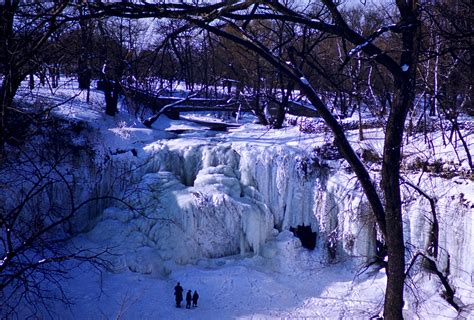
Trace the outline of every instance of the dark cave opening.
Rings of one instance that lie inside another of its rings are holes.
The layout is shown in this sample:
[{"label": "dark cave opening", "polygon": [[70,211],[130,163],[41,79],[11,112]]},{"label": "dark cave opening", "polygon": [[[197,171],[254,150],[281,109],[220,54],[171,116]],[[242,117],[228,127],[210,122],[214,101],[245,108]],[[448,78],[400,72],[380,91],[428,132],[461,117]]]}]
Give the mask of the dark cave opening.
[{"label": "dark cave opening", "polygon": [[316,246],[316,232],[313,232],[310,226],[309,226],[300,225],[295,228],[294,227],[290,227],[290,231],[301,240],[302,246],[310,250],[314,250]]}]

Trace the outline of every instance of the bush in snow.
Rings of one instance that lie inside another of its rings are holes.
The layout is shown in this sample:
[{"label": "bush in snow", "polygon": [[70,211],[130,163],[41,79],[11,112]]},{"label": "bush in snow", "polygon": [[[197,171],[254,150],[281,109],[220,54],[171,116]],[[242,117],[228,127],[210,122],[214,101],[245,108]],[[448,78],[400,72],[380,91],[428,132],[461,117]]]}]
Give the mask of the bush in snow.
[{"label": "bush in snow", "polygon": [[315,148],[314,152],[322,159],[327,160],[334,160],[341,159],[342,157],[337,146],[333,144],[327,143],[319,147]]},{"label": "bush in snow", "polygon": [[318,130],[318,123],[315,121],[307,120],[305,121],[300,121],[299,124],[299,130],[304,133],[316,133]]},{"label": "bush in snow", "polygon": [[369,148],[365,148],[361,150],[361,154],[360,155],[363,160],[367,162],[376,163],[380,163],[382,160],[382,156],[371,146],[367,147]]}]

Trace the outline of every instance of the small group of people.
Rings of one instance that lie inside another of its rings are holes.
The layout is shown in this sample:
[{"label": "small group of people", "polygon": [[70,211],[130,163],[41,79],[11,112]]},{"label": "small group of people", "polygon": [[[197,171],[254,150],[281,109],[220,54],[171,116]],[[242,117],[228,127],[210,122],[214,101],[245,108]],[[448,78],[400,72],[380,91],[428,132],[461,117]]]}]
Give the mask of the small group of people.
[{"label": "small group of people", "polygon": [[[186,308],[189,309],[191,308],[191,301],[192,303],[192,307],[197,307],[197,303],[199,298],[199,293],[195,290],[193,294],[191,290],[188,290],[186,294]],[[184,290],[180,284],[180,282],[178,282],[174,289],[175,293],[176,307],[180,308],[181,307],[181,303],[183,300],[183,294]]]}]

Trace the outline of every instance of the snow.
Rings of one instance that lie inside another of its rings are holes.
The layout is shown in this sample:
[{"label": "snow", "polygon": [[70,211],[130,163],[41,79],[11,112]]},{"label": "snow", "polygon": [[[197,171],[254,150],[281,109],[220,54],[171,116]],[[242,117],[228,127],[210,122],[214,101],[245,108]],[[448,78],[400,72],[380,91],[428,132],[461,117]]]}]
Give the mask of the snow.
[{"label": "snow", "polygon": [[349,51],[348,55],[351,56],[352,56],[363,49],[365,47],[368,45],[369,45],[370,42],[367,41],[363,43],[356,46],[352,49]]},{"label": "snow", "polygon": [[[329,135],[322,133],[302,134],[296,126],[274,131],[259,125],[248,123],[224,133],[211,133],[188,121],[171,121],[162,115],[150,130],[128,115],[123,105],[120,114],[113,118],[102,115],[101,93],[92,91],[90,104],[85,103],[85,93],[76,92],[77,98],[53,111],[58,116],[87,123],[88,136],[78,143],[94,145],[95,159],[87,159],[88,153],[80,154],[77,162],[83,164],[79,169],[84,183],[76,192],[80,197],[93,190],[107,190],[113,186],[116,193],[127,193],[129,202],[137,211],[104,201],[75,220],[76,235],[71,244],[80,248],[108,248],[111,270],[100,273],[85,265],[72,271],[64,282],[64,291],[76,302],[69,308],[59,303],[51,306],[61,319],[84,319],[122,317],[126,319],[228,319],[341,318],[368,319],[382,311],[386,277],[384,271],[372,267],[362,274],[361,265],[374,255],[376,237],[373,218],[359,184],[343,160],[325,160],[314,150],[333,140]],[[435,197],[441,228],[439,265],[445,269],[450,264],[452,281],[464,303],[474,303],[474,235],[474,184],[471,179],[459,176],[451,179],[408,172],[405,179],[419,182],[424,191]],[[406,318],[454,318],[458,314],[440,296],[440,284],[420,274],[413,276],[421,296],[415,297],[407,290]],[[406,239],[413,247],[425,249],[429,228],[430,214],[428,201],[408,187],[403,187]],[[428,159],[440,159],[466,169],[466,161],[459,163],[453,145],[442,145],[442,137],[432,132],[433,148],[422,151]],[[179,281],[186,290],[197,290],[200,295],[198,307],[191,310],[174,308],[173,286]],[[383,132],[379,129],[368,129],[363,132],[366,140],[359,143],[356,131],[346,133],[357,150],[369,148],[382,154]],[[289,229],[299,225],[311,226],[317,237],[315,250],[305,249]],[[419,156],[424,137],[414,135],[405,148],[404,165],[409,166]],[[63,99],[75,92],[73,82],[57,90],[55,96]],[[336,260],[329,259],[327,245],[331,237],[336,237]],[[39,93],[24,91],[23,100],[34,102]],[[99,178],[94,173],[98,167],[105,171]],[[460,159],[466,159],[463,150],[456,149]],[[21,316],[29,316],[30,309],[25,307]],[[376,169],[373,174],[376,181],[379,175]],[[60,190],[54,190],[64,200]],[[176,135],[175,130],[186,130]],[[111,158],[104,164],[105,156]]]},{"label": "snow", "polygon": [[[275,275],[259,269],[259,259],[252,259],[220,261],[223,265],[204,268],[192,266],[187,266],[173,272],[167,280],[146,276],[140,276],[133,273],[109,274],[102,279],[104,292],[99,296],[97,287],[76,280],[70,283],[77,296],[81,298],[84,306],[94,305],[98,308],[93,310],[82,307],[80,313],[82,318],[94,318],[99,314],[108,319],[119,314],[128,319],[144,318],[149,319],[277,319],[288,317],[317,317],[330,318],[371,316],[370,310],[380,306],[383,296],[381,291],[373,290],[373,286],[383,285],[382,275],[370,280],[364,277],[355,281],[375,293],[375,300],[360,295],[360,291],[353,290],[353,276],[350,270],[344,270],[341,266],[325,268],[324,272],[316,269],[292,275]],[[186,290],[197,289],[200,295],[197,308],[191,310],[174,308],[173,288],[178,280]],[[74,304],[72,314],[80,309]],[[100,281],[97,277],[94,282]]]},{"label": "snow", "polygon": [[300,80],[303,84],[308,86],[309,84],[308,80],[304,77],[301,77]]}]

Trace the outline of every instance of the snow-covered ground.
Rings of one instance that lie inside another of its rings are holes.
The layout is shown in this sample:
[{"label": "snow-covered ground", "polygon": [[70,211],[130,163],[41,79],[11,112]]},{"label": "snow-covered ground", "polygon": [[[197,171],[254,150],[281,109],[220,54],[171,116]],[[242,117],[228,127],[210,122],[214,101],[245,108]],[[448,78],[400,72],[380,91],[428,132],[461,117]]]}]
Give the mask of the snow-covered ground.
[{"label": "snow-covered ground", "polygon": [[[84,103],[85,93],[77,93],[76,99],[55,108],[54,115],[86,123],[87,133],[76,144],[94,144],[95,160],[80,167],[78,176],[88,176],[92,165],[111,171],[120,166],[127,169],[125,176],[108,176],[100,181],[107,186],[112,178],[122,179],[121,191],[130,195],[127,199],[138,211],[132,211],[117,204],[89,214],[79,222],[81,232],[73,239],[74,245],[85,248],[109,248],[112,271],[101,272],[84,265],[72,271],[63,282],[64,292],[75,302],[70,308],[58,303],[51,306],[54,319],[279,319],[369,319],[382,311],[386,277],[384,271],[373,267],[363,272],[363,265],[375,250],[374,222],[359,186],[344,161],[323,159],[321,149],[333,140],[327,131],[302,134],[297,125],[276,131],[250,122],[226,132],[211,132],[189,121],[172,121],[163,116],[149,130],[128,114],[124,107],[115,118],[104,116],[101,92],[92,91],[90,104]],[[450,264],[453,282],[463,303],[468,305],[460,316],[441,296],[442,287],[433,275],[420,273],[414,275],[407,288],[406,319],[438,319],[471,318],[474,301],[474,184],[471,178],[457,174],[449,179],[412,170],[417,157],[442,161],[450,169],[468,172],[463,149],[444,144],[439,132],[430,133],[432,148],[424,148],[424,136],[412,137],[404,150],[405,179],[418,183],[427,194],[436,197],[441,229],[440,246],[444,249],[439,258],[440,268]],[[409,187],[404,187],[406,240],[414,251],[425,249],[430,219],[429,203]],[[365,140],[359,143],[357,130],[347,132],[357,151],[369,149],[381,155],[384,131],[378,128],[364,131]],[[174,306],[173,288],[178,280],[186,290],[197,290],[200,295],[198,307],[190,310]],[[315,250],[304,249],[288,228],[308,224],[317,235]],[[61,101],[73,94],[74,82],[56,91],[54,98],[41,89],[30,95],[26,89],[23,100],[37,103],[39,98]],[[336,258],[330,259],[328,248],[329,241],[336,241]],[[43,318],[25,306],[20,316],[34,315]],[[467,139],[472,154],[474,150],[473,129]],[[374,178],[378,179],[379,163],[371,164]],[[107,157],[108,166],[102,165]]]}]

